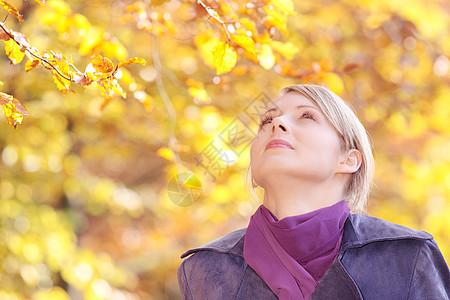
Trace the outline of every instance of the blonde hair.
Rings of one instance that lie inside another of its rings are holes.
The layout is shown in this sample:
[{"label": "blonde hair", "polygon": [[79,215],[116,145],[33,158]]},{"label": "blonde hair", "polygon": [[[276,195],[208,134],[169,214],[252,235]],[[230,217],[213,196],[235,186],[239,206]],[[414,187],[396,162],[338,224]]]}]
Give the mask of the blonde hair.
[{"label": "blonde hair", "polygon": [[[337,131],[340,138],[342,150],[347,151],[352,149],[356,149],[361,153],[362,159],[361,166],[356,172],[352,174],[351,180],[348,186],[346,197],[350,207],[354,211],[364,211],[373,182],[373,177],[375,166],[371,145],[368,134],[349,104],[334,93],[326,88],[321,86],[304,84],[286,86],[280,90],[280,95],[284,95],[289,92],[298,92],[311,101],[320,109],[327,119]],[[252,193],[253,198],[259,198],[255,190],[252,185]],[[251,173],[251,168],[249,167],[247,179],[247,184],[249,177],[253,183]]]}]

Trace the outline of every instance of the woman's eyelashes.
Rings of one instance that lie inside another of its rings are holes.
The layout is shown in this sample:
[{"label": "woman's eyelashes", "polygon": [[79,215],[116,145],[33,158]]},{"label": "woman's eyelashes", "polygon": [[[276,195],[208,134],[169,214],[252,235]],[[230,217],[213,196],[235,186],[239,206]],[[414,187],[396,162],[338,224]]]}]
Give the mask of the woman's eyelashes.
[{"label": "woman's eyelashes", "polygon": [[304,111],[301,116],[301,118],[311,119],[312,120],[316,120],[316,119],[313,113],[309,111]]},{"label": "woman's eyelashes", "polygon": [[274,118],[270,115],[266,115],[262,117],[259,124],[259,128],[261,129],[265,124],[270,123],[273,119]]},{"label": "woman's eyelashes", "polygon": [[[271,114],[270,116],[269,114],[262,117],[259,123],[259,127],[260,129],[265,125],[272,122],[273,118]],[[315,121],[316,119],[315,115],[310,111],[305,111],[303,112],[302,112],[299,118],[300,119],[309,119]]]}]

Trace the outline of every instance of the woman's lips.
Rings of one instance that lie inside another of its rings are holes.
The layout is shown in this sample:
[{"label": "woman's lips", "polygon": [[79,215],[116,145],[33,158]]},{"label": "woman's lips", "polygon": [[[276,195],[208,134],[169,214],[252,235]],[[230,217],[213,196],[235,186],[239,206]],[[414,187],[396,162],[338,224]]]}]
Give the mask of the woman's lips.
[{"label": "woman's lips", "polygon": [[265,150],[272,148],[279,148],[294,149],[289,143],[281,139],[275,139],[271,141],[266,145]]}]

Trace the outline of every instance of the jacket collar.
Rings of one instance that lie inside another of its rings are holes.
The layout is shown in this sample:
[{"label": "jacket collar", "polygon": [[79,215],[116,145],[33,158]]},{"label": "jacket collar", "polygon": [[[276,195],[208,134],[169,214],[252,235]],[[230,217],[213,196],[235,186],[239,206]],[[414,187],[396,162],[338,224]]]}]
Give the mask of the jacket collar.
[{"label": "jacket collar", "polygon": [[[423,231],[415,230],[377,218],[358,213],[354,214],[350,214],[345,224],[343,238],[340,251],[342,253],[351,248],[357,248],[374,242],[392,240],[415,239],[425,240],[432,239],[431,235]],[[208,250],[223,253],[227,253],[243,257],[244,239],[246,228],[243,228],[217,239],[197,248],[191,249],[182,254],[180,258],[184,258],[196,252]]]}]

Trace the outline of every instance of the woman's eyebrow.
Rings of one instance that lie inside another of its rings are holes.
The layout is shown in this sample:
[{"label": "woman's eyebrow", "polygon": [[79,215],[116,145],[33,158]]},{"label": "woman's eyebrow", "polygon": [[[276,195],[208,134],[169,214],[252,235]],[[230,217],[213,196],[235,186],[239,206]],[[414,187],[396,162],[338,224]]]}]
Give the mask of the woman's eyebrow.
[{"label": "woman's eyebrow", "polygon": [[278,108],[269,108],[267,111],[262,114],[263,115],[267,114],[269,112],[278,110]]},{"label": "woman's eyebrow", "polygon": [[[300,105],[296,106],[296,109],[308,108],[312,108],[319,111],[320,113],[320,111],[317,107],[309,105]],[[265,112],[262,114],[264,115],[269,112],[274,111],[280,110],[277,108],[270,108]]]},{"label": "woman's eyebrow", "polygon": [[299,105],[295,107],[297,108],[295,109],[308,108],[312,108],[320,112],[320,111],[317,107],[309,105]]}]

